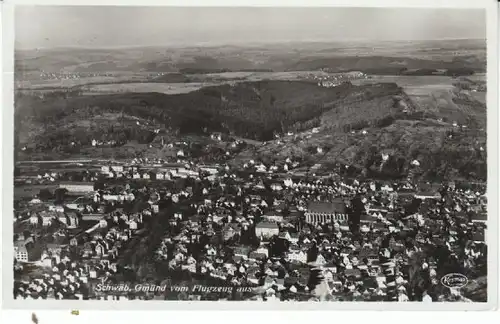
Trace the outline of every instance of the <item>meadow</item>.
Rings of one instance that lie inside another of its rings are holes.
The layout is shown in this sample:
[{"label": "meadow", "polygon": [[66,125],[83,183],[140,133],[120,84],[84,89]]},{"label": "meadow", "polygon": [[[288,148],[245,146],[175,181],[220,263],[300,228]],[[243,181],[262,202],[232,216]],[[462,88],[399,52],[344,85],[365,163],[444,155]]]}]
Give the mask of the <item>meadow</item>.
[{"label": "meadow", "polygon": [[451,90],[455,87],[453,86],[454,78],[447,76],[396,76],[374,75],[369,79],[360,79],[351,81],[354,85],[359,85],[377,83],[397,83],[409,96],[430,95],[438,91],[446,91]]},{"label": "meadow", "polygon": [[166,94],[175,94],[188,93],[199,89],[203,87],[215,85],[211,83],[201,83],[197,82],[189,83],[157,83],[140,82],[136,83],[122,83],[102,84],[88,85],[81,88],[84,95],[85,94],[102,94],[125,93],[133,92],[140,93],[145,93],[154,92]]}]

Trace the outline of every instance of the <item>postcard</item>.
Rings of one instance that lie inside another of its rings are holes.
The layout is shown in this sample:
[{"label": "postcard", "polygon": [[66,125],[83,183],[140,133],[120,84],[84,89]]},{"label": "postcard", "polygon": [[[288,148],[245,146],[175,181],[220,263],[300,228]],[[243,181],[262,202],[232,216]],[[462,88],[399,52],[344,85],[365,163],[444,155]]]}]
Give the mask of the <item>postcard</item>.
[{"label": "postcard", "polygon": [[133,2],[86,2],[81,5],[7,0],[3,7],[4,155],[3,178],[3,298],[5,307],[21,309],[70,309],[75,317],[83,309],[293,309],[300,305],[306,309],[432,309],[489,310],[497,304],[498,183],[497,14],[495,1],[418,1],[385,1],[373,7],[362,1],[317,4],[302,1],[285,6],[275,3],[167,5]]}]

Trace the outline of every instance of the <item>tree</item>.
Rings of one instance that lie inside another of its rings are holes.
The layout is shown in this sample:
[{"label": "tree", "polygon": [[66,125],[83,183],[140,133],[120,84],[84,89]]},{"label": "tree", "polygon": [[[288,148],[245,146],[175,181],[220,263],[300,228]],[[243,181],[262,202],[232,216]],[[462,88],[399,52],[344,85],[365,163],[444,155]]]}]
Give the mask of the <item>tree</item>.
[{"label": "tree", "polygon": [[365,212],[365,208],[363,203],[359,195],[356,195],[351,202],[352,206],[349,210],[348,212],[349,216],[349,223],[350,229],[352,233],[357,233],[359,230],[361,214]]},{"label": "tree", "polygon": [[100,190],[104,190],[105,188],[105,181],[101,179],[97,180],[94,184],[94,189],[95,191]]},{"label": "tree", "polygon": [[38,198],[41,200],[48,200],[53,198],[53,194],[47,189],[41,189],[39,193],[38,194]]},{"label": "tree", "polygon": [[315,262],[317,258],[319,250],[316,244],[317,243],[313,243],[313,245],[309,249],[307,252],[307,262]]},{"label": "tree", "polygon": [[66,188],[59,188],[55,190],[54,195],[55,199],[55,203],[60,203],[64,202],[64,200],[68,191]]}]

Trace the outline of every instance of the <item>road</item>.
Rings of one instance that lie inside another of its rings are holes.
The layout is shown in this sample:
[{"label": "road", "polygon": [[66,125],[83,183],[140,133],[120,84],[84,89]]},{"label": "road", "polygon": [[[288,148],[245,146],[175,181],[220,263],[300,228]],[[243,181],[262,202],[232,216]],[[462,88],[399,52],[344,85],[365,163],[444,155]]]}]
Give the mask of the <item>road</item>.
[{"label": "road", "polygon": [[16,164],[55,164],[76,163],[99,163],[97,162],[106,163],[110,162],[115,163],[124,163],[120,161],[108,160],[101,160],[83,159],[79,159],[77,160],[54,160],[34,161],[17,161]]}]

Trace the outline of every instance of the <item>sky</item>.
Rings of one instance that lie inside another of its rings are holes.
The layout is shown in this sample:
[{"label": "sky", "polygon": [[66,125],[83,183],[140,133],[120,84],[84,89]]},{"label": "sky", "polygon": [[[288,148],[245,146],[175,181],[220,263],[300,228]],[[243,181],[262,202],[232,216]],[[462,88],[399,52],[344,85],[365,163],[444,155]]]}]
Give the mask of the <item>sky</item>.
[{"label": "sky", "polygon": [[64,6],[16,6],[15,11],[15,39],[17,48],[47,48],[73,46],[78,47],[100,47],[212,45],[280,42],[378,40],[420,40],[477,38],[486,40],[486,12],[482,9],[432,9],[410,8],[255,8],[233,7],[219,8],[171,7]]}]

